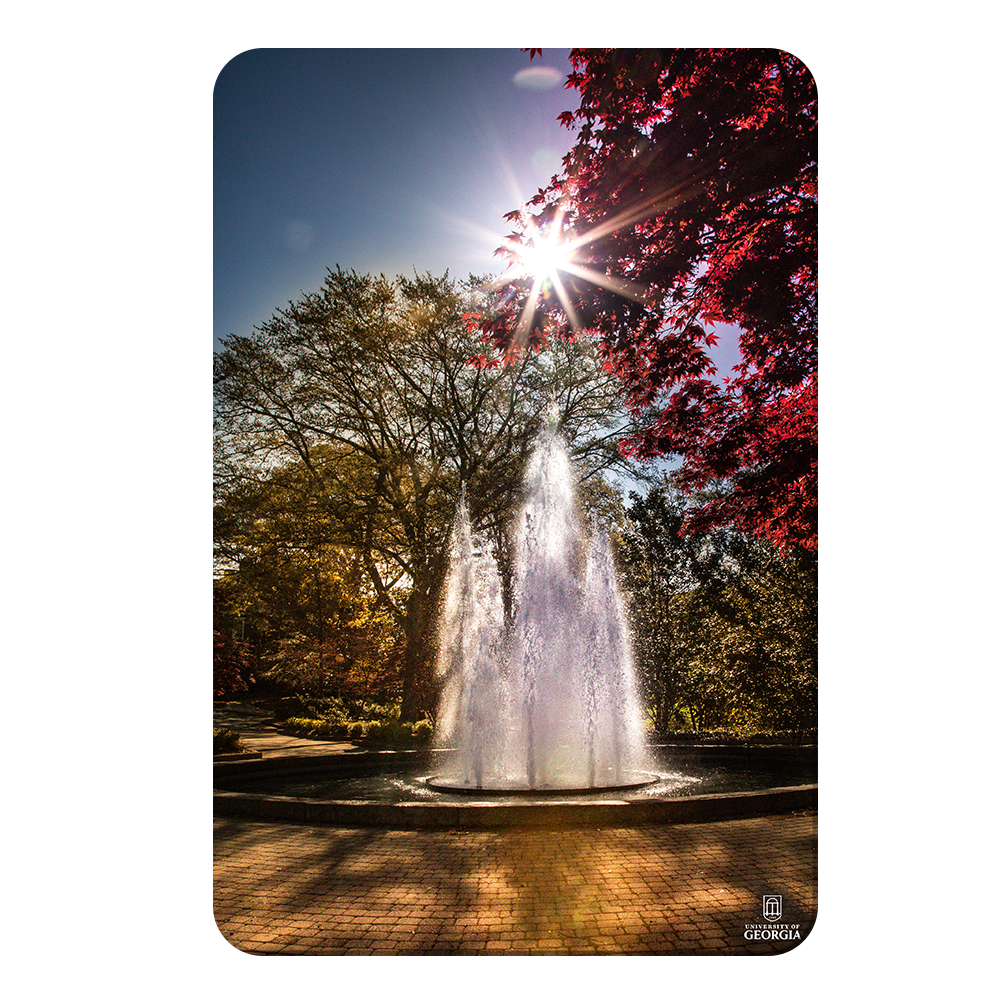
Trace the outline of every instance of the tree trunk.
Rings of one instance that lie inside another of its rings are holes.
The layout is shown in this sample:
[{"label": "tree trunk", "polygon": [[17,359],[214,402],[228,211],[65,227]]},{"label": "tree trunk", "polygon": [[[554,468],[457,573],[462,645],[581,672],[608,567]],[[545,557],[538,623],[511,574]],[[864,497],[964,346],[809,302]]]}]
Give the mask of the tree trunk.
[{"label": "tree trunk", "polygon": [[426,676],[429,672],[428,655],[426,640],[426,598],[415,589],[407,603],[405,626],[406,647],[402,667],[402,686],[401,721],[419,721],[424,710]]},{"label": "tree trunk", "polygon": [[432,717],[436,711],[439,693],[434,674],[434,658],[437,646],[436,636],[437,612],[443,584],[443,559],[435,561],[440,564],[429,567],[425,578],[415,581],[413,589],[406,603],[404,629],[406,648],[401,672],[402,688],[401,721],[418,721],[428,715]]}]

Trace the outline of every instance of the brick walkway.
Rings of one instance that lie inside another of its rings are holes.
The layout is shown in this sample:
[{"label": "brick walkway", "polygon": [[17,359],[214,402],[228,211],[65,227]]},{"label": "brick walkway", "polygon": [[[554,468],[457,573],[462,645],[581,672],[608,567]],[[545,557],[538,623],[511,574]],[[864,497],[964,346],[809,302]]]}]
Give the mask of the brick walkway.
[{"label": "brick walkway", "polygon": [[[223,936],[239,949],[255,953],[312,954],[558,954],[613,953],[761,954],[788,951],[796,940],[746,940],[745,926],[798,925],[803,940],[814,922],[816,910],[816,815],[799,814],[715,823],[612,829],[474,831],[407,831],[319,827],[222,818],[215,820],[215,912]],[[763,894],[781,894],[784,915],[773,925],[760,916]]]}]

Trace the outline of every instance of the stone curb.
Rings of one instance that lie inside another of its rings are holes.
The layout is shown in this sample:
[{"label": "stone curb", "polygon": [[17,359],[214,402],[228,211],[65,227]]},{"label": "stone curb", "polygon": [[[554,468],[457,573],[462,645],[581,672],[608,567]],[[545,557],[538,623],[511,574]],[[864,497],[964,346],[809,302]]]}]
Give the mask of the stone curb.
[{"label": "stone curb", "polygon": [[333,801],[221,791],[214,791],[214,815],[341,826],[382,827],[402,829],[496,829],[520,827],[615,826],[707,822],[779,814],[818,808],[818,784],[757,791],[645,800],[586,803],[446,803],[354,801]]}]

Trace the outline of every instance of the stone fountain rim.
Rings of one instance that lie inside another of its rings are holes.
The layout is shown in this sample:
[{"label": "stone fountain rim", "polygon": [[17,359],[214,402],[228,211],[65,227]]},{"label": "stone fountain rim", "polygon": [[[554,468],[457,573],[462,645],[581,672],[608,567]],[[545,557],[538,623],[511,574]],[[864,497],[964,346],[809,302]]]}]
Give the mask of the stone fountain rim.
[{"label": "stone fountain rim", "polygon": [[[373,800],[324,800],[213,789],[214,816],[350,827],[378,827],[402,829],[483,829],[629,826],[694,822],[711,822],[818,809],[818,784],[810,784],[750,791],[682,796],[659,799],[563,802],[554,800],[527,802],[515,796],[478,801],[452,802],[388,802]],[[341,755],[311,755],[215,764],[216,772],[270,773],[333,766],[350,774],[389,764],[389,757],[403,758],[422,751],[405,751],[358,755],[345,763]]]}]

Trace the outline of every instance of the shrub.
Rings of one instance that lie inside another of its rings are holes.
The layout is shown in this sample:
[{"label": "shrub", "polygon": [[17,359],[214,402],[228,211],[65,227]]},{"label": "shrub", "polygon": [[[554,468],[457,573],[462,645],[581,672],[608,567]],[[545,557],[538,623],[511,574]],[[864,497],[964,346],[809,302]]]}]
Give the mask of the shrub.
[{"label": "shrub", "polygon": [[366,738],[375,741],[407,746],[415,742],[428,742],[433,734],[433,724],[426,719],[416,723],[403,723],[394,718],[376,719],[355,719],[350,721],[335,708],[323,718],[292,716],[282,721],[282,727],[303,736],[325,739],[357,741]]},{"label": "shrub", "polygon": [[289,696],[281,699],[275,707],[274,714],[275,719],[282,722],[294,718],[301,719],[307,717],[311,718],[317,715],[315,708],[306,700],[297,696]]},{"label": "shrub", "polygon": [[242,749],[240,734],[232,730],[224,728],[213,728],[213,753],[235,752]]},{"label": "shrub", "polygon": [[311,718],[299,717],[292,717],[284,721],[284,727],[300,735],[310,736],[315,734],[315,730],[319,720]]},{"label": "shrub", "polygon": [[433,734],[433,723],[427,719],[422,719],[412,724],[412,734],[414,739],[423,742],[429,742]]},{"label": "shrub", "polygon": [[408,745],[412,740],[412,724],[400,722],[396,720],[382,724],[381,735],[384,740],[395,745]]}]

